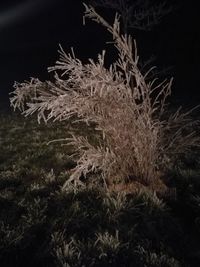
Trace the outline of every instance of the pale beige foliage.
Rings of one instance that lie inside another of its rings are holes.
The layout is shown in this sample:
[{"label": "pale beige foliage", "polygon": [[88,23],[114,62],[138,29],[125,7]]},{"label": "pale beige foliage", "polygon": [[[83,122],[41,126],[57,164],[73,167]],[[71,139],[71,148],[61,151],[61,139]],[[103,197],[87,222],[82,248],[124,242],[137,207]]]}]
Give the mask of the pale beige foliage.
[{"label": "pale beige foliage", "polygon": [[109,25],[92,7],[85,6],[85,16],[103,25],[112,35],[114,45],[118,52],[118,59],[109,68],[105,68],[105,51],[98,55],[97,63],[90,58],[87,64],[83,64],[74,54],[73,49],[70,54],[66,54],[61,47],[60,52],[60,60],[56,62],[56,66],[48,69],[55,73],[55,82],[42,82],[36,79],[20,84],[16,83],[11,101],[11,105],[15,108],[19,108],[25,116],[38,112],[38,121],[44,119],[46,123],[49,119],[64,120],[70,119],[84,122],[88,125],[94,124],[97,133],[102,133],[96,146],[91,144],[88,138],[73,134],[71,138],[66,138],[69,144],[74,146],[77,159],[77,165],[74,169],[69,180],[65,183],[64,187],[71,182],[80,183],[80,176],[93,172],[101,173],[104,180],[109,181],[119,179],[136,178],[150,183],[158,173],[164,171],[166,165],[174,159],[174,155],[178,155],[186,152],[194,146],[199,146],[199,137],[196,132],[192,132],[190,126],[194,123],[188,116],[191,112],[183,113],[179,110],[174,114],[167,116],[166,98],[171,94],[171,80],[158,83],[157,78],[150,82],[147,78],[149,73],[142,74],[138,66],[138,58],[136,43],[129,36],[120,34],[119,16],[116,16],[113,26]]}]

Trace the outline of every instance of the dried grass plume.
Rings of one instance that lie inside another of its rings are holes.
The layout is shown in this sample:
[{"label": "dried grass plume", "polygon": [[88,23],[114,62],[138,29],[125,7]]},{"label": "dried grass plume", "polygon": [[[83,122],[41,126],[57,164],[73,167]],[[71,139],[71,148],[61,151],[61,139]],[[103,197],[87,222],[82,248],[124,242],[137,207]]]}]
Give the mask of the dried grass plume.
[{"label": "dried grass plume", "polygon": [[43,119],[46,123],[50,120],[66,120],[70,119],[84,122],[88,127],[92,124],[99,136],[97,144],[92,144],[89,137],[78,136],[74,134],[66,139],[70,145],[74,145],[77,163],[69,180],[64,184],[64,189],[71,181],[79,185],[81,175],[85,176],[89,173],[100,173],[106,182],[136,178],[146,182],[151,183],[158,173],[164,172],[166,166],[179,155],[200,144],[198,133],[192,131],[191,125],[195,123],[189,117],[191,111],[183,114],[180,109],[173,114],[169,115],[166,102],[171,93],[172,80],[160,82],[156,79],[149,81],[148,76],[151,70],[146,73],[141,73],[138,64],[138,57],[136,42],[129,35],[121,35],[118,15],[116,15],[113,25],[109,25],[91,6],[85,5],[85,18],[89,18],[104,26],[111,33],[113,40],[113,44],[118,53],[118,59],[107,69],[104,63],[106,50],[99,54],[96,61],[89,59],[87,64],[83,64],[74,54],[73,50],[67,55],[60,46],[60,58],[54,67],[49,68],[49,72],[54,72],[55,83],[49,81],[43,82],[32,77],[31,82],[15,83],[11,99],[11,106],[20,109],[26,117],[36,112],[39,120]]}]

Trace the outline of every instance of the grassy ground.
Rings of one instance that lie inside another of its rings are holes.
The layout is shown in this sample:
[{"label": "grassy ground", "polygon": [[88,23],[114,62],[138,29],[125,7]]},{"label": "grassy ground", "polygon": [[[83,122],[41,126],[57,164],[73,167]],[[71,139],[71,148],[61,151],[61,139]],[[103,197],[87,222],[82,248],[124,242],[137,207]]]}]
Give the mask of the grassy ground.
[{"label": "grassy ground", "polygon": [[0,261],[0,266],[54,266],[71,267],[86,266],[138,266],[157,267],[200,266],[200,156],[193,154],[178,163],[176,167],[169,172],[168,186],[176,187],[176,198],[159,199],[155,194],[143,189],[137,192],[126,194],[122,192],[107,193],[104,189],[94,184],[77,191],[70,190],[64,193],[60,190],[62,185],[69,175],[69,171],[75,164],[68,156],[73,152],[71,148],[58,143],[46,144],[52,139],[65,138],[72,129],[84,133],[88,131],[82,126],[76,127],[68,122],[38,125],[34,118],[27,118],[14,114],[2,114],[0,118]]}]

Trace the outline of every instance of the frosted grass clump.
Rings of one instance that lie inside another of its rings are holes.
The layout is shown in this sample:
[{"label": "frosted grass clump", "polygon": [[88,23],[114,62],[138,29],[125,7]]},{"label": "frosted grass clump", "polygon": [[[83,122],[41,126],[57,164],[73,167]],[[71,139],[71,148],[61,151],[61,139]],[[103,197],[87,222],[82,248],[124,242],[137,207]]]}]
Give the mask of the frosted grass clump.
[{"label": "frosted grass clump", "polygon": [[70,120],[84,122],[87,126],[94,125],[99,137],[96,145],[92,144],[88,138],[74,134],[69,138],[64,139],[70,144],[74,146],[77,164],[63,188],[66,188],[72,181],[76,185],[81,183],[80,179],[81,175],[85,176],[89,173],[99,172],[104,180],[110,183],[118,180],[137,179],[150,183],[165,171],[165,166],[174,161],[177,156],[188,152],[191,148],[199,146],[200,137],[191,127],[195,122],[191,120],[189,116],[192,110],[183,114],[180,109],[170,115],[166,103],[167,98],[171,93],[172,80],[159,82],[155,79],[150,82],[148,76],[152,69],[143,74],[138,67],[138,57],[136,42],[129,35],[121,35],[120,30],[119,16],[116,15],[113,25],[108,24],[91,6],[85,5],[85,18],[89,18],[104,26],[111,33],[113,40],[113,46],[117,49],[118,58],[109,68],[105,68],[105,50],[97,56],[97,61],[89,59],[87,65],[75,56],[73,51],[67,55],[60,47],[60,59],[54,67],[50,67],[49,71],[54,73],[55,82],[42,82],[38,79],[32,78],[29,82],[15,83],[11,99],[11,106],[20,109],[23,115],[28,116],[37,113],[39,123],[42,118],[46,123],[50,120]]}]

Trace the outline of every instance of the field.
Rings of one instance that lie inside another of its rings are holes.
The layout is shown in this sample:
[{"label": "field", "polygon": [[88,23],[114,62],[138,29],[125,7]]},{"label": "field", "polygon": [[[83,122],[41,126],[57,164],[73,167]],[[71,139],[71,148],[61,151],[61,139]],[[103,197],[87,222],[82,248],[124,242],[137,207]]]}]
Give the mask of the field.
[{"label": "field", "polygon": [[167,186],[174,193],[163,197],[148,189],[142,187],[132,192],[127,192],[123,190],[111,191],[106,191],[97,176],[84,181],[86,187],[77,189],[69,188],[65,193],[61,189],[63,184],[69,176],[71,169],[77,164],[69,157],[73,153],[72,148],[60,142],[47,143],[52,140],[66,137],[71,130],[89,134],[83,125],[76,126],[68,122],[58,122],[38,125],[37,120],[33,117],[24,118],[20,115],[10,112],[2,113],[0,117],[0,146],[1,150],[0,159],[0,266],[49,266],[73,267],[84,266],[116,266],[159,267],[200,266],[200,156],[196,153],[180,160],[175,166],[168,171]]}]

